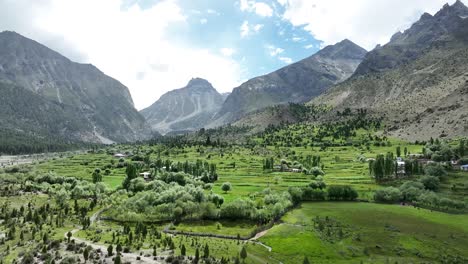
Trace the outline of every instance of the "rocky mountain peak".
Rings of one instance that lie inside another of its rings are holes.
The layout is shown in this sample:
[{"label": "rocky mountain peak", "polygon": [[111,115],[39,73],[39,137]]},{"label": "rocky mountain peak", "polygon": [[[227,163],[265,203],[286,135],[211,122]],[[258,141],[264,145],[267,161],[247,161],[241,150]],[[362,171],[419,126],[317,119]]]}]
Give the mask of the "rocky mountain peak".
[{"label": "rocky mountain peak", "polygon": [[321,50],[316,55],[327,58],[332,59],[362,59],[367,52],[366,50],[349,40],[346,39],[333,45],[328,46]]},{"label": "rocky mountain peak", "polygon": [[217,93],[216,89],[214,88],[210,82],[204,79],[200,78],[192,78],[184,88],[181,89],[187,90],[190,93]]},{"label": "rocky mountain peak", "polygon": [[211,83],[204,79],[200,78],[192,78],[185,87],[168,92],[161,96],[159,100],[149,107],[141,111],[143,115],[154,130],[164,134],[171,132],[190,131],[199,129],[205,126],[219,109],[223,103],[224,99],[222,95],[218,93]]},{"label": "rocky mountain peak", "polygon": [[453,5],[445,4],[441,10],[434,16],[437,17],[454,15],[463,16],[468,15],[468,7],[462,2],[463,1],[457,0]]},{"label": "rocky mountain peak", "polygon": [[195,78],[192,78],[188,83],[186,87],[195,87],[193,88],[200,87],[209,87],[213,88],[212,84],[206,80],[201,78],[197,78],[199,77]]}]

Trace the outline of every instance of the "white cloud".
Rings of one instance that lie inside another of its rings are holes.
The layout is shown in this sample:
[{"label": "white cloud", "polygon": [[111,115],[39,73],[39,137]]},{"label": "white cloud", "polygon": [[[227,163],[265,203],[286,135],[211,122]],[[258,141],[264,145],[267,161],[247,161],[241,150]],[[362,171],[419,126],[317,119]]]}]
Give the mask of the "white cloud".
[{"label": "white cloud", "polygon": [[261,24],[250,25],[248,21],[244,21],[241,26],[240,29],[240,34],[242,38],[246,37],[252,34],[258,33],[264,26],[265,25]]},{"label": "white cloud", "polygon": [[40,0],[36,1],[24,0],[1,0],[0,5],[0,30],[13,30],[39,41],[82,63],[92,63],[107,74],[119,80],[129,88],[138,109],[151,105],[163,93],[173,89],[183,87],[193,77],[207,78],[219,91],[229,91],[239,84],[242,71],[239,64],[230,58],[209,50],[194,48],[186,44],[172,41],[166,34],[168,27],[173,24],[186,23],[184,13],[174,0],[163,0],[148,9],[142,9],[135,4],[122,8],[122,0]]},{"label": "white cloud", "polygon": [[257,24],[253,26],[253,31],[257,33],[265,26],[262,24]]},{"label": "white cloud", "polygon": [[209,14],[215,15],[219,15],[221,14],[217,11],[212,9],[208,9],[205,11]]},{"label": "white cloud", "polygon": [[314,45],[312,44],[310,44],[303,47],[306,49],[310,49],[314,47]]},{"label": "white cloud", "polygon": [[200,19],[200,24],[202,24],[202,25],[207,23],[209,21],[205,18],[201,18],[203,19]]},{"label": "white cloud", "polygon": [[271,17],[273,14],[273,9],[267,4],[262,2],[258,2],[249,0],[240,0],[240,7],[241,11],[254,12],[258,15],[264,17]]},{"label": "white cloud", "polygon": [[279,60],[287,64],[291,64],[293,61],[291,58],[287,57],[279,57]]},{"label": "white cloud", "polygon": [[235,52],[235,50],[231,48],[224,48],[220,49],[220,51],[224,56],[231,57]]},{"label": "white cloud", "polygon": [[298,37],[294,37],[293,36],[292,41],[297,42],[303,41],[305,39]]},{"label": "white cloud", "polygon": [[285,7],[284,19],[289,21],[295,26],[302,26],[313,35],[316,39],[324,41],[325,45],[333,44],[347,38],[368,49],[372,49],[376,44],[384,44],[389,41],[391,37],[395,32],[408,28],[412,23],[416,21],[423,12],[435,13],[448,1],[452,4],[455,0],[381,0],[377,1],[373,0],[326,0],[277,0],[278,3]]},{"label": "white cloud", "polygon": [[240,32],[241,37],[245,37],[249,35],[250,31],[250,29],[248,21],[244,21],[240,28],[241,34]]},{"label": "white cloud", "polygon": [[284,52],[284,49],[276,47],[272,45],[267,45],[266,47],[270,56],[275,57],[280,54]]}]

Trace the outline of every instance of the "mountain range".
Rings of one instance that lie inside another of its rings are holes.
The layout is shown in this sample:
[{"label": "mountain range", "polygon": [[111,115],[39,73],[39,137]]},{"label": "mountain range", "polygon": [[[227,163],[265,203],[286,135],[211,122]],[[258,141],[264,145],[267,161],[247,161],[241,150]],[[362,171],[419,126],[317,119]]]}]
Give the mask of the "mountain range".
[{"label": "mountain range", "polygon": [[186,87],[168,92],[152,105],[141,112],[153,129],[163,134],[171,132],[184,132],[197,130],[204,127],[209,124],[214,116],[220,109],[224,101],[226,96],[221,94],[206,80],[199,78],[191,79]]},{"label": "mountain range", "polygon": [[315,54],[305,59],[287,66],[269,74],[251,79],[234,89],[232,93],[227,97],[221,109],[216,115],[210,126],[217,126],[233,122],[248,113],[270,106],[292,102],[297,103],[306,102],[321,94],[330,87],[345,80],[352,75],[366,54],[366,50],[348,40],[344,40],[334,45],[328,46]]},{"label": "mountain range", "polygon": [[6,138],[25,139],[50,139],[73,142],[85,142],[108,143],[134,141],[148,139],[155,134],[175,134],[232,124],[238,126],[254,126],[259,130],[267,126],[288,122],[302,122],[307,118],[298,114],[303,104],[325,106],[326,112],[314,117],[314,121],[329,122],[337,118],[336,112],[346,109],[367,109],[367,113],[384,118],[387,134],[411,140],[435,137],[454,137],[468,135],[468,9],[460,0],[452,5],[446,5],[434,15],[426,13],[407,30],[394,34],[389,43],[377,47],[369,52],[348,40],[326,47],[309,57],[268,74],[251,79],[233,89],[232,93],[220,94],[206,79],[194,78],[184,87],[165,94],[151,106],[139,112],[135,108],[128,88],[116,80],[108,76],[92,65],[75,63],[43,45],[13,32],[0,32],[0,135]]},{"label": "mountain range", "polygon": [[5,31],[0,34],[0,69],[1,117],[0,122],[4,133],[13,131],[26,137],[51,138],[67,140],[73,142],[86,142],[107,143],[133,141],[151,137],[151,132],[144,119],[134,107],[128,88],[116,80],[106,75],[92,65],[75,63],[47,47],[14,32]]},{"label": "mountain range", "polygon": [[311,103],[332,105],[337,111],[347,108],[364,108],[380,116],[384,116],[387,123],[389,134],[402,138],[413,140],[418,139],[428,139],[435,136],[444,137],[466,136],[468,132],[468,9],[460,0],[451,6],[447,4],[433,16],[426,13],[406,31],[396,33],[388,44],[377,48],[368,53],[352,77],[346,81],[330,89],[323,95],[315,99]]}]

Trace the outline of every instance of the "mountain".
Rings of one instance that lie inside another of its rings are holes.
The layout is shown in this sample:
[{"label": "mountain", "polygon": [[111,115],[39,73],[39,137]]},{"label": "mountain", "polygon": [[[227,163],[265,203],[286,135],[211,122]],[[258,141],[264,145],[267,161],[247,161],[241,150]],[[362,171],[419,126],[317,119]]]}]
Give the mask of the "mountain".
[{"label": "mountain", "polygon": [[[132,141],[149,137],[150,133],[143,118],[134,107],[132,99],[127,88],[116,80],[106,75],[92,65],[75,63],[47,47],[14,32],[5,31],[0,33],[0,78],[2,93],[9,96],[1,96],[2,113],[10,113],[9,118],[14,119],[8,126],[26,134],[45,137],[52,135],[57,138],[75,141],[106,143]],[[31,104],[27,103],[24,98],[30,98]]]},{"label": "mountain", "polygon": [[245,114],[257,110],[262,109],[269,106],[291,102],[305,102],[321,94],[333,85],[342,82],[351,76],[366,54],[365,50],[347,39],[334,45],[326,47],[314,55],[266,75],[254,78],[244,83],[235,89],[227,98],[211,126],[217,126],[234,121]]},{"label": "mountain", "polygon": [[142,114],[154,130],[164,134],[171,132],[190,131],[197,130],[204,127],[212,118],[220,108],[224,100],[224,96],[217,92],[209,82],[200,78],[191,79],[186,87],[171,91],[165,94],[151,106],[141,111]]},{"label": "mountain", "polygon": [[332,88],[323,95],[313,100],[312,103],[324,103],[335,107],[337,111],[347,108],[366,108],[371,112],[385,117],[390,134],[407,139],[428,139],[432,137],[442,137],[467,136],[468,130],[468,9],[460,0],[451,6],[447,4],[433,16],[426,13],[406,31],[395,34],[389,43],[368,53],[364,60],[350,79]]}]

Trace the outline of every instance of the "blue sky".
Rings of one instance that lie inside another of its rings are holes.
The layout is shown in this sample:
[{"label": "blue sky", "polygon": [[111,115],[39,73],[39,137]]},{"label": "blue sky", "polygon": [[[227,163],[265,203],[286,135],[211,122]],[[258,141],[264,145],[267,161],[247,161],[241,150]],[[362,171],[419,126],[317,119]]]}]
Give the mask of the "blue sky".
[{"label": "blue sky", "polygon": [[152,104],[164,93],[185,86],[192,77],[206,78],[219,92],[228,92],[250,78],[268,73],[316,53],[322,47],[336,43],[346,38],[369,50],[380,44],[386,44],[393,34],[406,29],[425,12],[434,14],[447,2],[453,4],[455,0],[236,0],[44,0],[37,1],[25,0],[0,0],[0,31],[13,30],[46,45],[77,62],[93,64],[105,73],[121,82],[129,88],[137,109],[142,109]]},{"label": "blue sky", "polygon": [[[262,16],[250,11],[241,11],[240,2],[230,1],[185,1],[181,7],[186,11],[188,23],[171,26],[169,33],[172,39],[177,42],[190,43],[195,47],[207,48],[222,55],[222,49],[232,49],[232,58],[239,62],[245,70],[242,77],[246,79],[265,74],[287,65],[289,60],[297,61],[313,54],[319,50],[321,42],[314,39],[311,34],[306,31],[301,27],[295,27],[276,14],[284,12],[284,8],[272,1],[265,1],[273,11],[273,16]],[[241,37],[241,28],[245,22],[249,29],[249,34]]]}]

